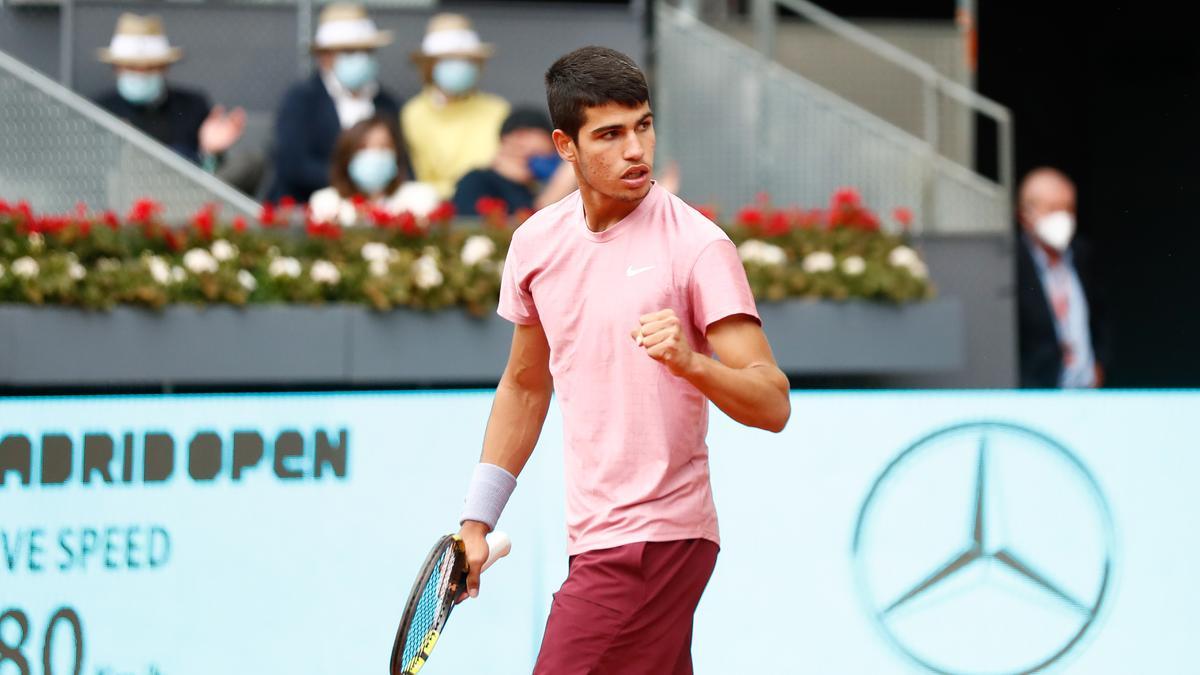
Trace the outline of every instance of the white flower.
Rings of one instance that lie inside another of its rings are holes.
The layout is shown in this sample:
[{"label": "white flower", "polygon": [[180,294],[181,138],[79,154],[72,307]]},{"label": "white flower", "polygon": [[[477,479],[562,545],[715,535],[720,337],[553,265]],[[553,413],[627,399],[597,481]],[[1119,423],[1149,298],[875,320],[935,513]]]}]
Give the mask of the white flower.
[{"label": "white flower", "polygon": [[335,264],[326,260],[317,260],[312,265],[310,271],[310,276],[314,282],[330,285],[337,284],[341,278],[340,272]]},{"label": "white flower", "polygon": [[342,198],[334,188],[328,187],[317,191],[310,198],[308,204],[310,214],[313,220],[323,223],[337,222],[344,227],[354,226],[358,220],[357,208],[352,201]]},{"label": "white flower", "polygon": [[79,281],[86,277],[86,268],[78,262],[73,261],[68,264],[67,273],[72,280]]},{"label": "white flower", "polygon": [[114,258],[109,258],[101,258],[97,260],[96,265],[97,270],[103,272],[113,272],[119,270],[121,267],[121,262]]},{"label": "white flower", "polygon": [[237,280],[247,291],[252,292],[257,289],[257,282],[253,274],[247,270],[243,269],[237,273]]},{"label": "white flower", "polygon": [[757,240],[749,239],[742,243],[738,248],[739,257],[744,261],[766,265],[780,265],[785,263],[787,258],[786,252],[780,247]]},{"label": "white flower", "polygon": [[268,273],[275,278],[283,277],[296,278],[300,276],[302,268],[300,263],[296,258],[290,257],[278,257],[271,261],[268,267]]},{"label": "white flower", "polygon": [[389,259],[392,250],[385,244],[380,242],[370,242],[363,245],[361,249],[361,255],[364,260],[371,261],[383,260],[385,261]]},{"label": "white flower", "polygon": [[219,264],[216,258],[208,251],[204,249],[191,249],[183,256],[183,264],[185,268],[193,274],[214,273],[218,270]]},{"label": "white flower", "polygon": [[176,265],[171,268],[171,281],[177,284],[186,281],[187,277],[187,272],[180,266]]},{"label": "white flower", "polygon": [[914,277],[922,279],[928,277],[928,269],[926,265],[920,258],[916,251],[906,246],[898,246],[889,253],[888,260],[892,266],[906,268],[909,273]]},{"label": "white flower", "polygon": [[171,269],[164,259],[158,256],[150,256],[144,259],[146,265],[151,275],[155,282],[161,285],[166,285],[171,279]]},{"label": "white flower", "polygon": [[44,238],[42,234],[37,232],[33,232],[28,235],[28,240],[30,245],[33,250],[38,251],[42,249],[44,244]]},{"label": "white flower", "polygon": [[0,264],[0,279],[4,278],[5,272],[5,268],[3,264]]},{"label": "white flower", "polygon": [[807,255],[802,262],[802,269],[808,273],[820,273],[833,271],[836,267],[836,260],[831,253],[824,251],[816,251]]},{"label": "white flower", "polygon": [[273,245],[268,248],[266,253],[269,258],[275,258],[279,257],[281,253],[280,249],[276,246]]},{"label": "white flower", "polygon": [[40,267],[36,260],[28,256],[24,256],[13,261],[11,265],[11,270],[14,275],[27,279],[36,277],[40,271]]},{"label": "white flower", "polygon": [[370,274],[377,277],[387,275],[391,266],[387,260],[380,260],[378,259],[369,261],[368,267]]},{"label": "white flower", "polygon": [[483,235],[472,235],[465,242],[460,255],[464,265],[473,266],[490,257],[495,251],[495,244],[491,238]]},{"label": "white flower", "polygon": [[429,253],[425,253],[413,263],[413,274],[415,283],[419,288],[426,289],[430,289],[439,286],[443,283],[444,277],[438,266],[436,258]]},{"label": "white flower", "polygon": [[218,239],[212,243],[210,249],[213,257],[219,261],[228,261],[233,259],[238,256],[239,252],[238,248],[227,241],[223,239]]},{"label": "white flower", "polygon": [[441,200],[435,187],[431,184],[413,181],[405,183],[385,202],[384,207],[389,213],[396,214],[407,212],[418,218],[424,218],[441,204]]},{"label": "white flower", "polygon": [[863,273],[866,268],[866,263],[862,257],[856,255],[847,257],[842,261],[841,268],[846,275],[853,276],[857,276]]},{"label": "white flower", "polygon": [[908,267],[914,262],[919,262],[919,257],[914,250],[906,246],[902,245],[891,250],[888,256],[888,261],[892,266],[901,267]]}]

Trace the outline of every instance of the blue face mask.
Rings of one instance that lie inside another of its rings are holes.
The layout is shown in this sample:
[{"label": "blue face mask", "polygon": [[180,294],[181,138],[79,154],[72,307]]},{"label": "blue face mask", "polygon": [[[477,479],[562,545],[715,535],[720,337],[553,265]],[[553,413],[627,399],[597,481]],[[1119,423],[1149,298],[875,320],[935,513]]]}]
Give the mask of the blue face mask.
[{"label": "blue face mask", "polygon": [[120,96],[132,105],[146,105],[159,99],[165,88],[163,73],[148,73],[132,71],[122,71],[117,76],[116,87]]},{"label": "blue face mask", "polygon": [[372,55],[366,52],[339,53],[334,60],[333,69],[334,76],[343,86],[352,91],[357,91],[376,79],[378,72],[378,63]]},{"label": "blue face mask", "polygon": [[433,66],[433,81],[444,92],[451,95],[461,95],[473,89],[478,81],[479,69],[478,65],[467,59],[441,59]]},{"label": "blue face mask", "polygon": [[392,150],[374,149],[364,149],[355,153],[348,166],[348,173],[355,185],[366,194],[374,194],[382,191],[397,174],[396,154]]},{"label": "blue face mask", "polygon": [[540,182],[546,182],[553,175],[562,160],[556,152],[550,154],[533,156],[529,158],[528,163],[529,168],[534,178]]}]

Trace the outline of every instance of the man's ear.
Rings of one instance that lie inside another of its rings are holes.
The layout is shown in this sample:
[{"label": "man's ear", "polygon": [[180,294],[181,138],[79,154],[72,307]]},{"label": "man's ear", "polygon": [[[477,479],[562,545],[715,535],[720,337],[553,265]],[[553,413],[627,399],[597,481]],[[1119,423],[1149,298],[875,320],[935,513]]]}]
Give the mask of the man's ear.
[{"label": "man's ear", "polygon": [[556,128],[552,134],[552,140],[558,154],[562,160],[573,163],[577,162],[577,147],[575,141],[568,135]]}]

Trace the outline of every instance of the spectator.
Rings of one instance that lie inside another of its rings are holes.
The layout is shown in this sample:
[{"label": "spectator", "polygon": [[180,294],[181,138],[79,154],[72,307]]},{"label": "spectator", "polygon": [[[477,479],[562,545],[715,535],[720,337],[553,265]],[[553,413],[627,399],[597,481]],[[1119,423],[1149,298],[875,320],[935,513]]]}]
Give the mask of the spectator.
[{"label": "spectator", "polygon": [[1075,236],[1075,187],[1062,172],[1049,168],[1039,168],[1027,175],[1020,188],[1018,218],[1022,228],[1018,250],[1018,321],[1021,386],[1037,388],[1091,388],[1103,385],[1108,341],[1097,279],[1091,274],[1092,264],[1089,246]]},{"label": "spectator", "polygon": [[320,14],[313,48],[318,68],[310,78],[295,84],[286,92],[277,117],[274,142],[274,182],[268,193],[268,200],[275,201],[288,196],[299,202],[307,201],[313,192],[330,184],[329,166],[334,145],[341,131],[375,115],[397,115],[397,101],[377,83],[378,62],[374,54],[375,50],[392,42],[391,32],[379,30],[360,4],[335,3],[326,7]]},{"label": "spectator", "polygon": [[442,13],[431,17],[419,51],[413,54],[413,60],[420,69],[425,86],[424,90],[405,104],[401,114],[402,125],[417,180],[434,184],[443,199],[451,198],[458,180],[470,170],[489,166],[498,150],[500,126],[509,112],[509,105],[501,98],[478,91],[479,78],[484,62],[494,53],[491,45],[482,43],[466,16]]},{"label": "spectator", "polygon": [[454,197],[455,212],[461,215],[477,215],[476,206],[479,199],[484,197],[504,200],[510,213],[522,209],[539,209],[560,199],[577,188],[573,173],[559,158],[551,138],[553,128],[547,115],[535,108],[517,108],[507,117],[501,127],[498,151],[489,168],[471,170],[458,183]]},{"label": "spectator", "polygon": [[166,73],[169,66],[182,58],[182,50],[169,44],[160,17],[123,13],[119,18],[109,47],[99,50],[99,59],[114,66],[117,87],[97,97],[97,105],[211,172],[216,170],[224,154],[242,135],[246,113],[239,107],[227,114],[222,106],[211,107],[204,93],[166,84]]},{"label": "spectator", "polygon": [[386,117],[380,115],[358,122],[339,136],[334,147],[330,169],[331,185],[315,192],[308,202],[312,219],[321,222],[336,222],[344,226],[360,224],[359,204],[367,204],[381,208],[394,215],[406,212],[422,219],[441,204],[436,192],[429,184],[406,181],[402,146],[394,115]]}]

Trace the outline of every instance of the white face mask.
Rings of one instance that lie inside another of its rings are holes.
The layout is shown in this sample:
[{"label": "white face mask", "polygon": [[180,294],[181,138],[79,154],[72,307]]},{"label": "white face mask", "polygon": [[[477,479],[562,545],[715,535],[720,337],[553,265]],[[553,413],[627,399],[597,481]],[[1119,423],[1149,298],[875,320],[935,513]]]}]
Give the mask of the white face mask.
[{"label": "white face mask", "polygon": [[1034,224],[1034,232],[1041,242],[1060,253],[1065,252],[1070,244],[1075,233],[1076,225],[1074,215],[1066,211],[1056,211],[1039,218]]}]

